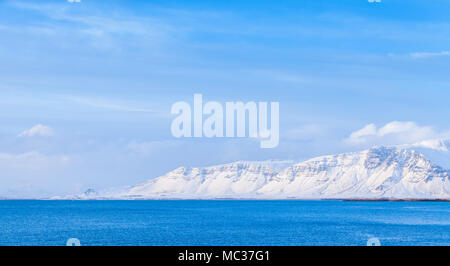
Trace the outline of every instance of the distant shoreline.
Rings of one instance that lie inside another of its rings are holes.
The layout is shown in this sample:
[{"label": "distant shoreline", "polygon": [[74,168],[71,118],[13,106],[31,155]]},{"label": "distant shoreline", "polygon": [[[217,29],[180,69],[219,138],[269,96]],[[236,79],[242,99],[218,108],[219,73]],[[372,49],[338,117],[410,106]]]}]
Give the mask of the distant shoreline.
[{"label": "distant shoreline", "polygon": [[164,198],[142,199],[127,199],[103,198],[81,199],[18,199],[13,199],[2,198],[0,201],[346,201],[350,202],[354,201],[367,202],[450,202],[450,199],[435,199],[413,198],[409,199],[387,198],[363,198],[341,199],[337,198],[311,199],[297,199],[293,198],[281,199],[268,199],[246,198],[235,199],[233,198],[214,198],[206,199],[184,198],[186,199],[178,198]]},{"label": "distant shoreline", "polygon": [[385,198],[383,199],[341,199],[344,201],[385,201],[402,202],[450,202],[450,199],[419,199],[393,199]]}]

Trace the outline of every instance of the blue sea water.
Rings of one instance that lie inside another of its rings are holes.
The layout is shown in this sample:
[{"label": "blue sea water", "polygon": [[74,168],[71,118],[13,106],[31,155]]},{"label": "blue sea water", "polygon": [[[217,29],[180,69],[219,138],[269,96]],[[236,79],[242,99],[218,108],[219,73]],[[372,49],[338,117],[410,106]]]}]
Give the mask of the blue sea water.
[{"label": "blue sea water", "polygon": [[355,202],[333,201],[229,201],[213,200],[211,201],[0,201],[0,245],[40,245],[63,246],[69,238],[78,238],[83,245],[238,245],[366,245],[368,239],[375,237],[379,239],[382,245],[450,245],[450,202]]}]

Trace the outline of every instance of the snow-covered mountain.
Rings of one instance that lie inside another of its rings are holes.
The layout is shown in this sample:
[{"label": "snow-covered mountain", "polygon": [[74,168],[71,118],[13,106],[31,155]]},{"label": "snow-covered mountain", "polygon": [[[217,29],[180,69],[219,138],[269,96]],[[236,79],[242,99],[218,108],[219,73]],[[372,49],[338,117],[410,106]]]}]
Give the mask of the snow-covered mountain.
[{"label": "snow-covered mountain", "polygon": [[362,198],[395,198],[402,199],[415,198],[426,199],[450,199],[450,172],[432,163],[421,153],[414,150],[399,148],[376,147],[366,151],[319,157],[288,166],[282,170],[278,169],[272,163],[262,162],[240,162],[203,168],[181,167],[160,177],[148,181],[116,195],[117,198],[136,199],[171,198],[197,198],[201,199],[216,198],[286,199],[291,198],[301,199]]},{"label": "snow-covered mountain", "polygon": [[448,140],[435,139],[433,140],[424,141],[414,144],[398,146],[401,148],[413,149],[425,155],[427,159],[431,160],[434,163],[446,169],[450,169],[450,141]]},{"label": "snow-covered mountain", "polygon": [[378,147],[361,152],[319,157],[292,166],[282,171],[257,192],[260,194],[271,197],[318,198],[450,198],[450,187],[449,172],[427,160],[424,155],[416,151],[403,149]]},{"label": "snow-covered mountain", "polygon": [[134,187],[124,193],[119,197],[134,198],[250,198],[255,197],[255,193],[271,180],[281,170],[276,168],[280,164],[269,162],[237,162],[233,163],[203,168],[181,167],[158,178],[150,180]]}]

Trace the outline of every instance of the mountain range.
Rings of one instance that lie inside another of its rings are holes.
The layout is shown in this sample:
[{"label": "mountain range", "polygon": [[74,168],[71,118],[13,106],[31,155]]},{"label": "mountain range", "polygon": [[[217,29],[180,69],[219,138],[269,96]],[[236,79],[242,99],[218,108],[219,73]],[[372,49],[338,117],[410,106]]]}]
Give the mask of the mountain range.
[{"label": "mountain range", "polygon": [[180,167],[164,175],[110,195],[103,195],[90,190],[86,193],[71,198],[80,199],[105,199],[109,198],[122,199],[249,199],[450,199],[450,171],[433,163],[422,153],[412,149],[397,147],[375,147],[365,151],[324,156],[297,163],[272,161],[254,162],[241,161],[232,163],[208,167]]}]

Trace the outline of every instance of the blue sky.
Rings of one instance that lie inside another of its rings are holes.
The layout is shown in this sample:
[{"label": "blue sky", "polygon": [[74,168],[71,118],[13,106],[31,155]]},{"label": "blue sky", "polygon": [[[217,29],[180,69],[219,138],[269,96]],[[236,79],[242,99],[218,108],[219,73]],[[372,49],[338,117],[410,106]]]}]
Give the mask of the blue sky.
[{"label": "blue sky", "polygon": [[[375,145],[409,144],[434,139],[447,139],[449,135],[450,63],[450,1],[416,1],[382,0],[381,4],[360,0],[336,1],[105,1],[83,0],[79,3],[63,1],[0,1],[0,170],[0,196],[35,196],[76,193],[91,187],[101,188],[131,185],[165,173],[181,165],[202,166],[241,160],[300,160],[320,155],[360,150]],[[192,101],[193,93],[202,93],[205,100],[224,101],[280,101],[280,146],[274,149],[260,150],[258,141],[250,139],[174,139],[170,133],[170,106],[177,101]]]}]

